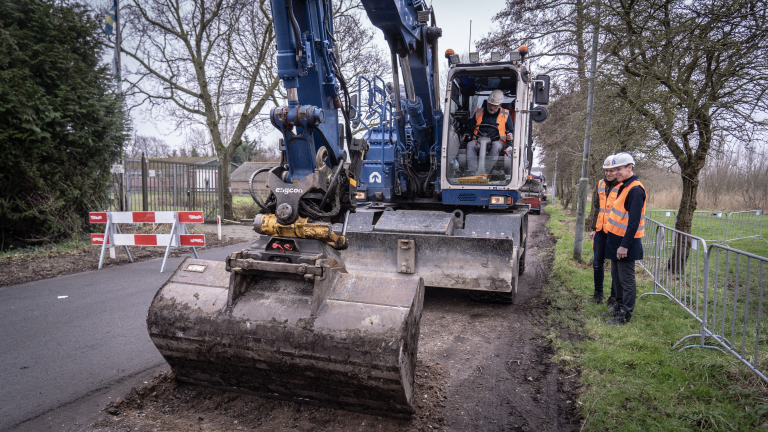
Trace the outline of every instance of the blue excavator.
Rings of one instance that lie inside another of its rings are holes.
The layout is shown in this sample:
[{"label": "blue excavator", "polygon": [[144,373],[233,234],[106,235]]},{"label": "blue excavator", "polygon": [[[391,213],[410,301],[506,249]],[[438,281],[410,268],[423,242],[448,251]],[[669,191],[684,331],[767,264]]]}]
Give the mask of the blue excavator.
[{"label": "blue excavator", "polygon": [[[518,279],[524,268],[528,205],[522,204],[519,189],[530,170],[532,155],[532,122],[545,120],[550,78],[530,74],[526,49],[481,60],[476,52],[464,63],[451,49],[445,52],[448,65],[446,96],[440,91],[438,40],[443,32],[436,25],[434,13],[422,0],[361,0],[370,21],[383,32],[390,47],[393,83],[379,77],[361,78],[354,95],[340,70],[329,0],[272,0],[271,9],[276,37],[278,73],[287,92],[287,104],[271,110],[271,122],[283,135],[281,164],[253,173],[266,175],[270,194],[264,201],[251,192],[261,211],[254,220],[254,230],[261,235],[251,246],[220,261],[186,258],[155,296],[147,315],[148,334],[181,382],[311,404],[406,418],[414,413],[414,376],[425,285],[469,290],[477,300],[513,303]],[[504,93],[504,106],[515,119],[514,137],[501,154],[493,155],[491,142],[499,139],[497,126],[475,128],[476,156],[459,137],[496,89]]]}]

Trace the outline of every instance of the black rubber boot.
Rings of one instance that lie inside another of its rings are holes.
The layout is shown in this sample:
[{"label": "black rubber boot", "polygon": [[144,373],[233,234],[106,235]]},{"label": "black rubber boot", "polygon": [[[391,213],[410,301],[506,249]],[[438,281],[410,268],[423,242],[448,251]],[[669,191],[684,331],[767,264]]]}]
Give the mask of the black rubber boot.
[{"label": "black rubber boot", "polygon": [[616,298],[612,296],[610,296],[607,301],[606,305],[610,308],[615,308],[616,306]]},{"label": "black rubber boot", "polygon": [[606,321],[607,324],[612,325],[623,325],[629,322],[629,319],[625,310],[624,309],[620,309],[613,318]]}]

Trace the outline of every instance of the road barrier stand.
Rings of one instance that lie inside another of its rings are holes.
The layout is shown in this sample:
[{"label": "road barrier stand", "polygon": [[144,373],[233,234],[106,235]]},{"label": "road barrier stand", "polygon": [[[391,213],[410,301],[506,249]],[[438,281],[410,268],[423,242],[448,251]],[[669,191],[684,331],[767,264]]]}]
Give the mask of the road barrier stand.
[{"label": "road barrier stand", "polygon": [[[166,246],[161,269],[162,274],[170,251],[183,248],[191,248],[195,258],[199,258],[195,247],[205,245],[205,234],[190,234],[187,228],[186,223],[203,223],[203,211],[159,211],[157,212],[89,212],[89,219],[91,223],[106,223],[104,234],[91,234],[92,245],[102,245],[98,268],[102,269],[105,249],[120,246],[124,247],[131,263],[133,261],[127,246]],[[167,234],[123,234],[119,227],[119,223],[172,223],[171,232]]]}]

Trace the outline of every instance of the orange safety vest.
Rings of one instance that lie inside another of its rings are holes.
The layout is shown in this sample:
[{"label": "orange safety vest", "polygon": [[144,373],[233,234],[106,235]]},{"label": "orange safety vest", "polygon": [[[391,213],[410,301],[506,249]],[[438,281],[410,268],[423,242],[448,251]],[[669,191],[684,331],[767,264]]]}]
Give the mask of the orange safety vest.
[{"label": "orange safety vest", "polygon": [[[627,228],[629,221],[629,215],[625,207],[625,200],[630,190],[635,187],[641,187],[645,193],[645,188],[639,181],[635,181],[624,189],[621,194],[616,197],[619,187],[624,183],[619,183],[612,191],[607,200],[611,207],[610,211],[606,210],[608,217],[605,226],[605,230],[610,233],[623,237],[626,233]],[[644,235],[645,215],[647,198],[643,205],[641,213],[641,217],[637,231],[634,238],[642,238]],[[611,200],[612,195],[615,199]]]},{"label": "orange safety vest", "polygon": [[[611,205],[617,195],[618,185],[614,188],[617,193],[610,193],[606,197],[606,184],[603,178],[598,184],[599,206],[599,210],[595,224],[597,232],[604,231],[604,227],[607,227],[608,215],[611,210]],[[608,202],[608,198],[610,198],[610,203]]]},{"label": "orange safety vest", "polygon": [[[501,107],[497,117],[497,125],[499,130],[500,138],[502,142],[506,143],[506,122],[509,115],[509,111]],[[476,115],[476,126],[474,130],[475,137],[478,134],[480,125],[481,125],[484,112],[484,108],[478,108]],[[513,124],[514,122],[514,116],[513,118]]]}]

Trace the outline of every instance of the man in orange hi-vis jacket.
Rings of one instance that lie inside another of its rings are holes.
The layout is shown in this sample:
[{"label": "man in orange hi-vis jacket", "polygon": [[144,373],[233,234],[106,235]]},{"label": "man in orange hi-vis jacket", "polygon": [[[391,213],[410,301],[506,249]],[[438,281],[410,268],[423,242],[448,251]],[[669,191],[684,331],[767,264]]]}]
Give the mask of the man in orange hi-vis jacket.
[{"label": "man in orange hi-vis jacket", "polygon": [[[616,169],[611,166],[611,163],[614,159],[614,155],[610,155],[605,160],[603,167],[605,171],[605,178],[598,182],[598,195],[599,199],[597,203],[593,203],[591,221],[592,219],[591,231],[589,235],[593,242],[593,252],[594,292],[593,296],[583,302],[602,303],[604,298],[604,292],[603,288],[604,282],[605,250],[607,235],[608,216],[613,204],[607,200],[611,191],[617,183],[614,176]],[[616,282],[612,281],[611,291],[608,303],[608,308],[614,308],[616,301]]]},{"label": "man in orange hi-vis jacket", "polygon": [[612,202],[612,208],[608,214],[606,247],[605,256],[611,260],[611,277],[617,281],[616,292],[617,300],[615,309],[607,314],[612,317],[607,323],[617,325],[623,325],[631,320],[634,308],[636,296],[635,261],[643,259],[643,252],[641,240],[645,231],[645,214],[647,198],[646,190],[633,171],[635,161],[629,153],[617,153],[611,161],[610,165],[616,168],[616,179],[617,183],[612,189],[607,199]]}]

